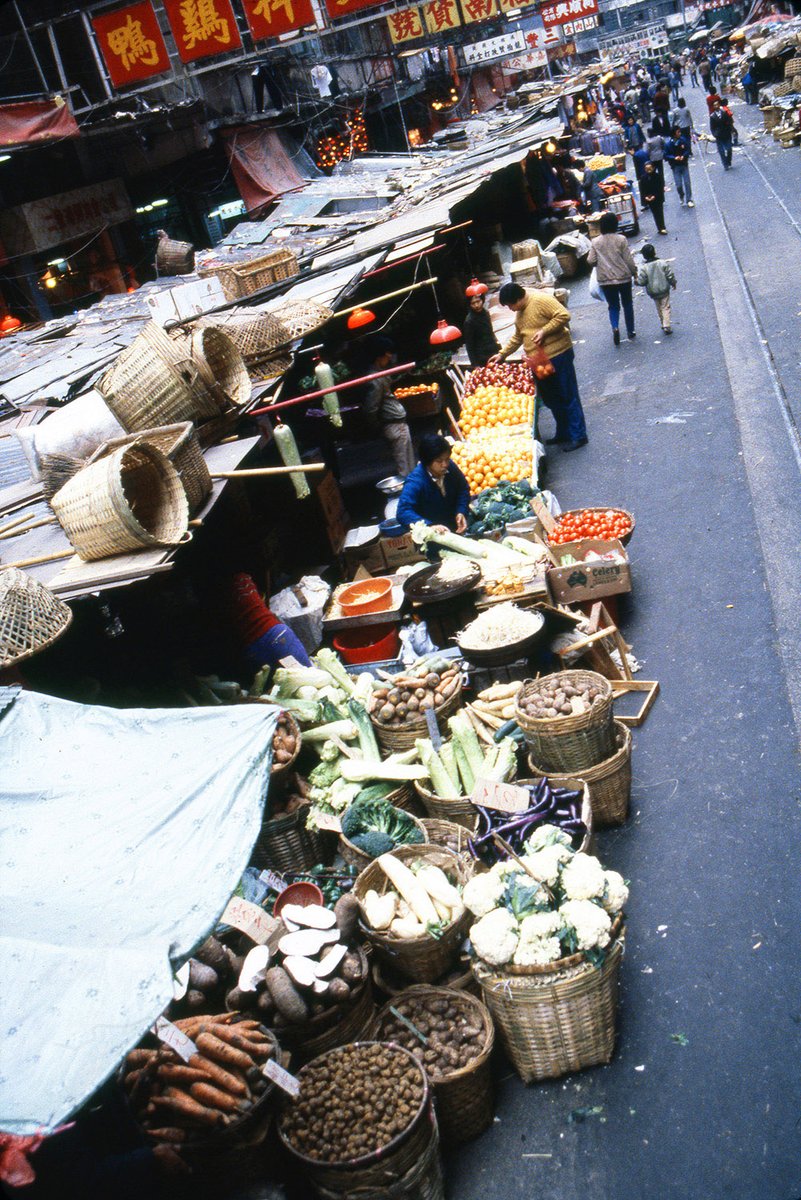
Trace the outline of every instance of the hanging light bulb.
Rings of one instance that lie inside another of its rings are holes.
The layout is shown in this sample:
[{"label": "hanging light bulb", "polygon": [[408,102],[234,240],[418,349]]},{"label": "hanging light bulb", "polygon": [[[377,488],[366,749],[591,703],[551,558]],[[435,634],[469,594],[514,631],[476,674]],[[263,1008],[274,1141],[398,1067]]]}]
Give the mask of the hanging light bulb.
[{"label": "hanging light bulb", "polygon": [[443,318],[439,318],[436,329],[431,334],[429,340],[430,344],[434,345],[438,345],[457,340],[463,335],[457,327],[446,322]]},{"label": "hanging light bulb", "polygon": [[468,297],[480,296],[486,294],[489,289],[487,285],[481,282],[474,276],[465,291],[465,295]]},{"label": "hanging light bulb", "polygon": [[375,315],[371,310],[364,308],[358,307],[348,316],[347,323],[347,327],[352,330],[369,324],[376,320]]},{"label": "hanging light bulb", "polygon": [[4,337],[22,327],[22,321],[18,318],[7,312],[0,320],[0,337]]}]

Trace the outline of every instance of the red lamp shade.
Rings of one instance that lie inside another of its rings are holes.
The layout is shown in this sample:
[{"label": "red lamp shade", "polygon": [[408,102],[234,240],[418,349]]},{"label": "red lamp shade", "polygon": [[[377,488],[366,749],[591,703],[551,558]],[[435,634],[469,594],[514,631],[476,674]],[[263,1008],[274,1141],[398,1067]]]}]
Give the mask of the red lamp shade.
[{"label": "red lamp shade", "polygon": [[22,321],[10,314],[6,314],[0,321],[0,338],[14,332],[22,327]]},{"label": "red lamp shade", "polygon": [[429,340],[431,345],[439,345],[459,339],[462,335],[460,330],[453,325],[449,324],[443,319],[439,319],[436,329],[431,334]]},{"label": "red lamp shade", "polygon": [[487,285],[481,282],[474,276],[465,291],[466,297],[480,296],[487,293],[489,289]]},{"label": "red lamp shade", "polygon": [[352,330],[370,324],[376,319],[374,313],[368,309],[358,307],[348,316],[347,323],[347,327]]}]

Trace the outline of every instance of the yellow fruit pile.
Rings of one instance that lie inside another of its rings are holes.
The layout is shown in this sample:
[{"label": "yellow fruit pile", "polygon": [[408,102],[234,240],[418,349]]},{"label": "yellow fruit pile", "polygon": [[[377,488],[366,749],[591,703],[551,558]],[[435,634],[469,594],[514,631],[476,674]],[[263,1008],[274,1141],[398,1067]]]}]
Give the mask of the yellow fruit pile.
[{"label": "yellow fruit pile", "polygon": [[484,489],[495,486],[502,481],[515,482],[531,476],[533,461],[532,443],[530,439],[505,435],[498,430],[473,438],[469,441],[454,443],[452,457],[467,479],[471,496],[477,495]]},{"label": "yellow fruit pile", "polygon": [[532,425],[534,410],[534,398],[502,385],[481,385],[472,395],[463,398],[459,423],[465,437],[469,437],[479,431],[499,426]]}]

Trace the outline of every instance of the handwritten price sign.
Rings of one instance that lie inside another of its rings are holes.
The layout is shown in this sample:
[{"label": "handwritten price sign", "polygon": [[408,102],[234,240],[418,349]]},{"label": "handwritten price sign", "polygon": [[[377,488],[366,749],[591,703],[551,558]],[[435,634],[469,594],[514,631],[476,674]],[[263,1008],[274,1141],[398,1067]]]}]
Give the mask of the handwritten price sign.
[{"label": "handwritten price sign", "polygon": [[472,804],[505,813],[514,814],[526,811],[530,805],[531,801],[530,794],[527,788],[508,783],[484,780],[478,779],[470,797]]},{"label": "handwritten price sign", "polygon": [[162,1016],[157,1019],[152,1031],[158,1039],[176,1052],[185,1062],[189,1062],[192,1057],[198,1053],[195,1043],[171,1022]]},{"label": "handwritten price sign", "polygon": [[287,1071],[272,1059],[268,1059],[263,1068],[262,1073],[290,1096],[297,1097],[300,1093],[300,1082],[296,1077]]},{"label": "handwritten price sign", "polygon": [[277,920],[266,913],[259,906],[240,897],[231,897],[221,917],[221,922],[230,925],[250,937],[259,944],[266,944],[278,925]]}]

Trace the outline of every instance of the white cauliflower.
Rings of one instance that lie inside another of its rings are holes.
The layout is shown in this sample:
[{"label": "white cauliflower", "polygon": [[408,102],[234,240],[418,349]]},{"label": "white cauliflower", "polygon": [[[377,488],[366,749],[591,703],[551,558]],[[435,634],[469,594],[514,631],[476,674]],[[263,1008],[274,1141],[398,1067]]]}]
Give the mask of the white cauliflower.
[{"label": "white cauliflower", "polygon": [[462,898],[466,907],[477,917],[483,917],[497,907],[506,886],[506,880],[494,870],[487,873],[475,875],[465,885]]},{"label": "white cauliflower", "polygon": [[570,851],[565,846],[555,843],[544,847],[533,853],[529,852],[524,856],[524,860],[531,872],[538,881],[552,887],[558,880],[561,864],[570,859]]},{"label": "white cauliflower", "polygon": [[557,912],[551,911],[546,911],[532,914],[523,918],[520,927],[520,933],[521,939],[547,938],[559,932],[562,922]]},{"label": "white cauliflower", "polygon": [[513,915],[505,908],[495,908],[480,919],[470,930],[469,936],[475,953],[488,964],[498,966],[506,964],[512,959],[518,943],[519,929],[517,922]]},{"label": "white cauliflower", "polygon": [[589,900],[599,898],[603,895],[606,887],[606,876],[597,857],[578,852],[562,870],[561,885],[567,898],[573,900]]},{"label": "white cauliflower", "polygon": [[608,913],[599,905],[588,899],[571,899],[561,905],[558,912],[564,926],[574,931],[578,950],[584,951],[607,947],[610,939],[611,920]]},{"label": "white cauliflower", "polygon": [[547,846],[559,844],[565,847],[572,853],[572,844],[570,836],[558,827],[547,823],[538,827],[526,841],[526,853],[533,853]]},{"label": "white cauliflower", "polygon": [[602,901],[604,909],[613,916],[621,912],[628,900],[629,890],[623,878],[617,871],[605,871],[606,889]]},{"label": "white cauliflower", "polygon": [[516,965],[522,966],[544,965],[562,958],[563,952],[559,938],[555,937],[542,938],[537,936],[526,941],[521,937],[516,948],[513,960]]}]

